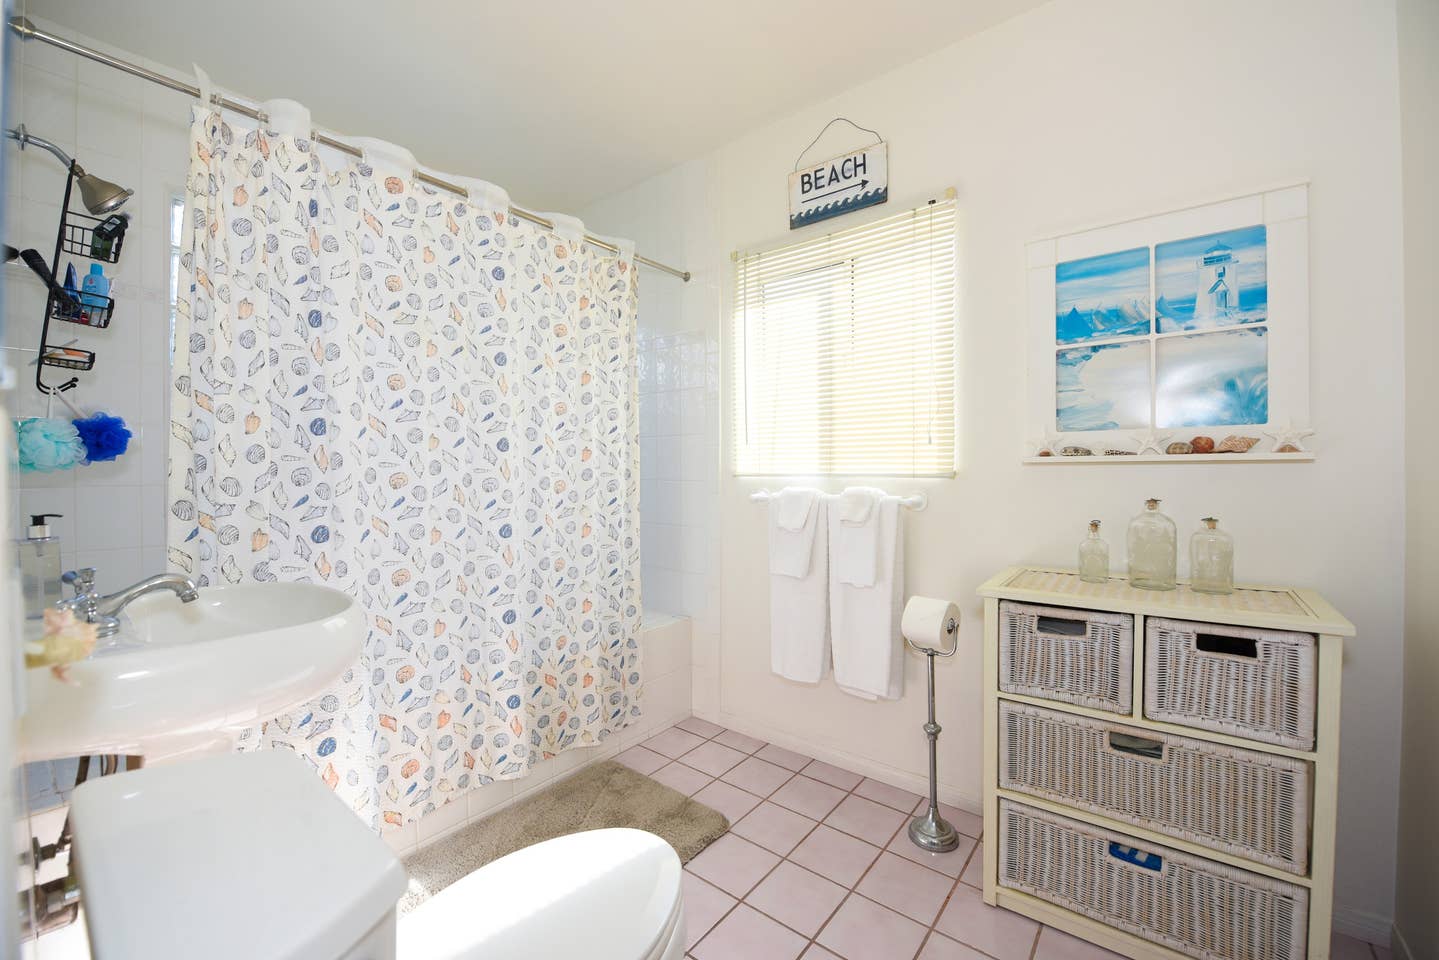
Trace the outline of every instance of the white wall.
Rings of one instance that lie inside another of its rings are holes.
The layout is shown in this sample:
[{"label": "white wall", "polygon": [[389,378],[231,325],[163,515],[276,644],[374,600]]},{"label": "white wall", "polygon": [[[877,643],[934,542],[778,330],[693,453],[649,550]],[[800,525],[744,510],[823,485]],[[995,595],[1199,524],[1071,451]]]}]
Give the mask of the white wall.
[{"label": "white wall", "polygon": [[[1160,496],[1186,532],[1211,512],[1236,536],[1239,577],[1316,587],[1359,626],[1346,658],[1338,893],[1341,926],[1384,939],[1392,913],[1403,592],[1403,425],[1398,106],[1394,4],[1343,0],[1158,4],[1136,0],[1057,0],[1041,8],[726,144],[714,153],[594,205],[584,216],[597,228],[634,237],[641,252],[696,271],[687,288],[646,273],[639,322],[665,326],[676,311],[726,344],[720,477],[714,511],[722,524],[719,621],[695,632],[695,711],[729,725],[914,786],[924,772],[922,665],[911,657],[904,700],[876,705],[845,697],[828,682],[809,689],[769,674],[764,512],[746,499],[761,483],[731,476],[729,332],[730,251],[786,239],[785,178],[801,148],[834,115],[877,128],[891,142],[891,211],[955,185],[961,206],[961,469],[954,481],[887,481],[893,491],[928,490],[932,505],[909,521],[908,591],[957,599],[964,609],[963,653],[940,668],[942,792],[972,808],[980,798],[979,605],[975,587],[1003,565],[1026,561],[1071,564],[1087,519],[1101,517],[1118,547],[1125,523],[1147,496]],[[1320,457],[1315,464],[1023,467],[1024,242],[1034,238],[1299,180],[1311,180],[1312,405]]]},{"label": "white wall", "polygon": [[692,620],[695,648],[694,710],[713,715],[718,709],[716,673],[721,597],[720,545],[723,540],[718,502],[721,472],[720,425],[723,418],[719,280],[725,275],[718,264],[706,264],[715,234],[713,205],[705,201],[713,181],[706,163],[690,163],[646,182],[641,194],[614,196],[581,211],[588,228],[603,233],[646,236],[640,253],[691,270],[695,275],[689,284],[653,270],[641,268],[639,284],[639,376],[642,461],[642,592],[645,608],[687,615]]},{"label": "white wall", "polygon": [[[44,512],[64,514],[53,526],[61,541],[64,567],[96,566],[101,590],[116,589],[164,568],[164,496],[166,463],[169,264],[169,200],[184,187],[190,98],[36,42],[15,43],[21,66],[9,90],[11,119],[78,158],[87,171],[136,190],[121,211],[132,216],[119,263],[104,266],[116,305],[111,325],[102,331],[67,322],[51,323],[50,342],[78,341],[77,346],[98,353],[94,371],[78,374],[81,384],[67,395],[88,412],[103,410],[123,417],[134,433],[128,452],[117,460],[53,474],[19,474],[13,528],[23,532],[25,515]],[[21,152],[7,139],[12,174],[6,185],[12,222],[6,240],[13,245],[37,248],[48,262],[53,251],[64,184],[64,168],[54,156],[33,146]],[[35,348],[45,303],[44,287],[26,267],[6,266],[5,347]],[[6,350],[6,362],[17,371],[18,383],[10,405],[15,416],[44,416],[46,401],[33,387],[33,354]],[[92,261],[62,255],[60,272],[69,261],[83,278]],[[37,21],[47,29],[91,46],[105,45]],[[62,382],[71,374],[47,367],[46,382]],[[57,399],[55,416],[69,415]],[[83,210],[77,194],[71,208]]]},{"label": "white wall", "polygon": [[708,584],[718,523],[712,511],[704,509],[717,493],[718,445],[715,432],[719,386],[719,341],[700,328],[673,333],[641,325],[638,339],[641,465],[642,553],[642,600],[647,609],[698,615],[709,609]]},{"label": "white wall", "polygon": [[1395,914],[1396,954],[1414,959],[1439,955],[1439,827],[1434,814],[1439,787],[1439,619],[1439,505],[1431,495],[1439,468],[1439,451],[1427,437],[1439,406],[1439,384],[1432,367],[1438,355],[1439,293],[1439,187],[1434,178],[1439,166],[1439,4],[1431,0],[1399,0],[1398,9],[1403,168],[1405,302],[1407,535],[1402,767]]}]

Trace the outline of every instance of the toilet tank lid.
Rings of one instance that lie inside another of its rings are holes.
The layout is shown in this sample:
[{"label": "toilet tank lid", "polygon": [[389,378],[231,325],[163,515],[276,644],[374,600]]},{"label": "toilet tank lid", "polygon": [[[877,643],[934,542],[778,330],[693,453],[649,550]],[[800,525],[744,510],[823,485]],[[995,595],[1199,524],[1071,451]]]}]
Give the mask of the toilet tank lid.
[{"label": "toilet tank lid", "polygon": [[399,919],[397,960],[466,960],[495,957],[524,957],[529,960],[647,960],[661,955],[675,928],[681,904],[681,866],[677,854],[665,840],[644,831],[621,827],[570,834],[527,847],[474,871]]},{"label": "toilet tank lid", "polygon": [[194,958],[308,958],[340,956],[387,915],[407,887],[404,869],[385,843],[330,790],[310,766],[290,751],[266,750],[149,767],[85,782],[73,794],[74,857],[95,957]]}]

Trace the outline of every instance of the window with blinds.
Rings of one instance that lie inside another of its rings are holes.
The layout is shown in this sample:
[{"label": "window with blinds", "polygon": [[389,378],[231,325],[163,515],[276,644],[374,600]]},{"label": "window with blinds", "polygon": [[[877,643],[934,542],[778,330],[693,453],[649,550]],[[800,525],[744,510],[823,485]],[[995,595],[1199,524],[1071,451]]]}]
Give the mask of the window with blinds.
[{"label": "window with blinds", "polygon": [[943,200],[856,227],[768,251],[741,255],[737,262],[735,304],[737,473],[747,475],[953,476],[955,469],[955,311],[956,233],[954,200]]}]

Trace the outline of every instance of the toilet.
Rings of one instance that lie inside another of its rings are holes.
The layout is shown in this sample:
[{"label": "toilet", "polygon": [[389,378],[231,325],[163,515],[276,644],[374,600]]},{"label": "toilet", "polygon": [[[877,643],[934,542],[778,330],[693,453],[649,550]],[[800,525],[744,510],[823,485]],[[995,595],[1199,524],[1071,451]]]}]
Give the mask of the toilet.
[{"label": "toilet", "polygon": [[679,960],[684,954],[685,930],[679,858],[667,842],[644,831],[618,827],[571,834],[521,849],[474,871],[400,918],[395,906],[408,887],[404,869],[390,848],[349,811],[302,760],[286,750],[226,755],[126,772],[85,782],[73,794],[74,859],[93,957],[158,960],[283,958],[313,960]]},{"label": "toilet", "polygon": [[684,953],[685,927],[680,890],[681,866],[673,847],[659,837],[640,830],[617,828],[577,833],[529,846],[474,871],[399,919],[397,960],[480,960],[511,957],[538,960],[676,960]]}]

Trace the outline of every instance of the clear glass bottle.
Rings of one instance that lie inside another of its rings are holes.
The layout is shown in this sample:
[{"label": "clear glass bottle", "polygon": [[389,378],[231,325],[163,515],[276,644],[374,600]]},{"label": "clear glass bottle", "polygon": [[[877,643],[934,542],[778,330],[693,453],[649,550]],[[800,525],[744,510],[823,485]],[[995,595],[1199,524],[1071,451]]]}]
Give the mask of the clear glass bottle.
[{"label": "clear glass bottle", "polygon": [[1132,586],[1153,590],[1171,590],[1176,588],[1177,548],[1177,529],[1174,521],[1159,511],[1159,499],[1148,499],[1145,510],[1130,521],[1127,535],[1129,578]]},{"label": "clear glass bottle", "polygon": [[1217,528],[1217,518],[1207,517],[1202,520],[1204,526],[1192,535],[1190,542],[1191,580],[1191,590],[1202,593],[1226,595],[1234,592],[1233,560],[1233,539],[1228,533]]},{"label": "clear glass bottle", "polygon": [[18,541],[24,616],[29,621],[40,621],[46,609],[59,603],[62,599],[60,541],[52,532],[48,520],[61,514],[40,514],[31,516],[26,539]]},{"label": "clear glass bottle", "polygon": [[1092,520],[1089,524],[1089,534],[1078,546],[1078,566],[1080,579],[1086,582],[1099,583],[1107,582],[1109,575],[1109,550],[1107,542],[1099,536],[1100,520]]}]

